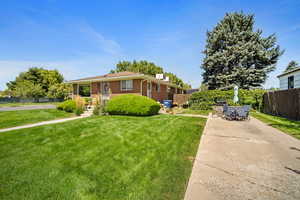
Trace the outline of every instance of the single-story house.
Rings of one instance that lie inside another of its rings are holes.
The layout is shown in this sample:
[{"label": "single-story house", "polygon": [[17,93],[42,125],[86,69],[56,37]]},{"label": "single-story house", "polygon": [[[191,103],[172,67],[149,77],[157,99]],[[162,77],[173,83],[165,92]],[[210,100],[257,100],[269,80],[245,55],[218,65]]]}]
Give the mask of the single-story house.
[{"label": "single-story house", "polygon": [[173,95],[185,93],[185,90],[165,80],[157,79],[157,78],[139,73],[129,72],[121,72],[117,73],[110,73],[105,75],[83,78],[75,80],[67,81],[73,86],[72,95],[72,99],[79,95],[83,97],[90,97],[94,99],[104,100],[108,100],[113,97],[118,95],[127,94],[135,94],[140,95],[147,96],[157,101],[169,100],[173,100]]},{"label": "single-story house", "polygon": [[296,88],[300,88],[300,67],[283,73],[277,76],[279,78],[280,84],[280,90],[284,90]]}]

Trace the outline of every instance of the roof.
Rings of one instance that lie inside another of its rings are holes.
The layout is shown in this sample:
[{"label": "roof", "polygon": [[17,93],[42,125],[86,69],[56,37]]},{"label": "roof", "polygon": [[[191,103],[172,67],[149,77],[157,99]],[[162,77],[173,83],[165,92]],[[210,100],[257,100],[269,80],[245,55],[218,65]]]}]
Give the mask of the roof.
[{"label": "roof", "polygon": [[179,88],[181,88],[176,85],[172,83],[157,79],[156,78],[149,75],[145,75],[140,73],[125,71],[124,72],[112,73],[107,74],[103,75],[90,77],[73,80],[67,81],[67,83],[86,83],[94,81],[109,81],[118,80],[137,79],[142,79],[151,80],[161,84],[169,85],[170,86]]},{"label": "roof", "polygon": [[186,91],[187,94],[191,94],[195,92],[198,92],[199,90],[199,88],[194,88],[196,89],[187,89],[187,93]]},{"label": "roof", "polygon": [[111,73],[103,75],[90,77],[83,78],[69,81],[67,82],[87,81],[101,79],[110,78],[119,77],[130,76],[139,75],[143,75],[143,74],[132,72],[125,71],[123,72]]},{"label": "roof", "polygon": [[294,72],[300,71],[300,67],[299,67],[297,68],[296,68],[292,70],[285,72],[284,72],[281,74],[277,76],[279,78],[286,75],[290,74]]}]

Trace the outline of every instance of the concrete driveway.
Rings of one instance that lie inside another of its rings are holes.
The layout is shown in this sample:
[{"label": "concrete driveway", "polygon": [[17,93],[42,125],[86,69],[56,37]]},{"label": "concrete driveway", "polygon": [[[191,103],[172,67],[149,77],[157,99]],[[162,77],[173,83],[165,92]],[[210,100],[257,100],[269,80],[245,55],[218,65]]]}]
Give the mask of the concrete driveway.
[{"label": "concrete driveway", "polygon": [[196,156],[193,169],[185,196],[185,200],[232,200],[250,199],[269,200],[277,199],[279,200],[300,199],[300,141],[273,128],[255,119],[243,122],[232,121],[228,121],[218,118],[210,118],[202,136],[200,147]]},{"label": "concrete driveway", "polygon": [[56,105],[46,104],[44,105],[28,105],[24,106],[12,107],[0,107],[0,111],[10,111],[25,110],[43,109],[55,109],[56,107]]}]

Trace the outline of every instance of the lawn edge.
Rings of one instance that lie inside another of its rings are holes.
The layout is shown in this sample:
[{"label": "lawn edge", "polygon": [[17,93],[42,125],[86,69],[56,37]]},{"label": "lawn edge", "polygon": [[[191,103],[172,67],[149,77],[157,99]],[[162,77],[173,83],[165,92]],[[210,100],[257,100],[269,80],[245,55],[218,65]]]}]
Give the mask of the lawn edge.
[{"label": "lawn edge", "polygon": [[193,183],[192,182],[193,177],[196,170],[196,161],[199,156],[200,156],[201,146],[203,146],[204,139],[205,135],[207,135],[208,124],[209,124],[212,118],[212,113],[209,113],[208,117],[206,118],[206,122],[201,135],[199,145],[198,143],[197,151],[193,164],[192,170],[189,179],[188,184],[186,186],[185,190],[185,194],[183,200],[188,200],[188,196],[190,192],[191,194],[191,188]]}]

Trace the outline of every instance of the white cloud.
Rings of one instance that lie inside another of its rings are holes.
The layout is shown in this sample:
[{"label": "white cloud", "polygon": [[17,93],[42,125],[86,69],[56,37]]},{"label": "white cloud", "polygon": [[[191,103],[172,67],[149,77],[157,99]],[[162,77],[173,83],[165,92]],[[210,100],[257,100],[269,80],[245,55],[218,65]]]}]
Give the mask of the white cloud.
[{"label": "white cloud", "polygon": [[114,55],[122,54],[121,53],[121,48],[119,44],[115,41],[110,39],[105,38],[102,34],[96,31],[93,27],[88,24],[84,22],[79,24],[79,31],[87,36],[94,44],[98,45],[98,47],[107,53]]}]

